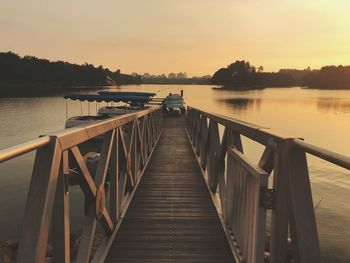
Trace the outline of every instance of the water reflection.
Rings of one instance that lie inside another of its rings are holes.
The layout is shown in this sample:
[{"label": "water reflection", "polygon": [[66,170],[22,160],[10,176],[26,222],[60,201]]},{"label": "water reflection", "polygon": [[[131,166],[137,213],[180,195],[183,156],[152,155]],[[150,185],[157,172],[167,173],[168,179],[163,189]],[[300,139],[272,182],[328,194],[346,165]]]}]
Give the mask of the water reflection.
[{"label": "water reflection", "polygon": [[260,108],[261,103],[261,99],[249,98],[220,98],[219,97],[218,102],[222,103],[222,101],[225,105],[230,107],[232,113],[236,115],[245,115],[247,111],[255,110],[259,110]]},{"label": "water reflection", "polygon": [[317,102],[317,107],[319,111],[319,112],[324,113],[329,113],[329,112],[346,114],[350,114],[350,101],[345,99],[339,98],[333,98],[327,97],[329,98],[321,97],[323,98],[319,98]]}]

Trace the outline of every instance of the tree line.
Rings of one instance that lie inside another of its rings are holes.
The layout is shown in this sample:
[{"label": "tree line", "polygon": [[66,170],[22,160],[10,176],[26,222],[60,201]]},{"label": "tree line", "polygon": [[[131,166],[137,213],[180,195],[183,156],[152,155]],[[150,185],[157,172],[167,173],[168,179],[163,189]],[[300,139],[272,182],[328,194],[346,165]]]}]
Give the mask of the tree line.
[{"label": "tree line", "polygon": [[327,89],[331,88],[336,89],[350,89],[350,66],[343,66],[341,65],[337,66],[331,65],[333,66],[327,66],[323,67],[319,70],[311,71],[303,77],[303,85],[313,88]]},{"label": "tree line", "polygon": [[22,57],[12,52],[0,52],[0,94],[7,93],[19,94],[57,90],[57,88],[67,88],[79,86],[96,86],[107,85],[106,79],[108,77],[114,80],[118,85],[133,84],[210,84],[219,85],[228,89],[245,89],[271,87],[306,86],[312,88],[339,89],[344,88],[350,88],[350,66],[327,66],[323,67],[319,70],[312,70],[309,68],[304,70],[290,69],[282,69],[277,72],[263,72],[263,66],[256,67],[244,60],[238,60],[224,68],[217,70],[212,77],[208,76],[187,78],[184,72],[182,77],[167,77],[166,75],[156,76],[151,75],[147,76],[142,76],[135,73],[131,75],[122,73],[119,69],[112,71],[101,66],[97,67],[91,64],[86,63],[81,65],[60,61],[50,61],[46,59],[42,59],[32,56],[26,56]]},{"label": "tree line", "polygon": [[106,80],[108,76],[118,84],[140,84],[142,79],[138,76],[133,76],[121,73],[120,70],[112,71],[107,68],[103,68],[102,66],[96,67],[91,64],[86,63],[82,65],[74,64],[62,61],[50,61],[46,59],[42,59],[32,56],[26,56],[22,57],[12,52],[0,52],[0,92],[19,91],[31,91],[34,89],[38,90],[79,86],[90,86],[107,85]]},{"label": "tree line", "polygon": [[282,69],[275,73],[273,72],[263,72],[263,67],[261,66],[257,68],[246,61],[242,60],[238,60],[224,68],[219,69],[215,72],[211,80],[212,84],[221,86],[228,89],[245,89],[271,87],[306,86],[310,88],[337,89],[345,89],[350,88],[350,66],[327,66],[323,67],[319,70],[312,70],[308,68],[304,70],[290,69]]}]

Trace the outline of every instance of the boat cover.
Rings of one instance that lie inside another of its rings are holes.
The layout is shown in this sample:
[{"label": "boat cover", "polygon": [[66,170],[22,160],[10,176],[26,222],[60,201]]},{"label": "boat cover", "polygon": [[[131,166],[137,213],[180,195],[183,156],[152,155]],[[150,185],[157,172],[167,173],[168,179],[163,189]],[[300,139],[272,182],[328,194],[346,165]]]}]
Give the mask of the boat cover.
[{"label": "boat cover", "polygon": [[117,94],[111,95],[113,94],[87,94],[75,93],[71,93],[69,94],[65,94],[64,97],[66,99],[76,100],[83,101],[87,101],[91,102],[95,101],[100,102],[116,102],[135,103],[146,103],[150,100],[150,96],[145,96],[125,95],[121,94],[115,95]]},{"label": "boat cover", "polygon": [[106,95],[123,95],[140,96],[145,96],[152,97],[156,95],[156,93],[144,92],[129,92],[121,91],[117,91],[111,92],[113,91],[100,91],[99,94]]},{"label": "boat cover", "polygon": [[176,94],[170,94],[172,95],[168,95],[165,99],[165,101],[183,101],[183,99],[180,95]]}]

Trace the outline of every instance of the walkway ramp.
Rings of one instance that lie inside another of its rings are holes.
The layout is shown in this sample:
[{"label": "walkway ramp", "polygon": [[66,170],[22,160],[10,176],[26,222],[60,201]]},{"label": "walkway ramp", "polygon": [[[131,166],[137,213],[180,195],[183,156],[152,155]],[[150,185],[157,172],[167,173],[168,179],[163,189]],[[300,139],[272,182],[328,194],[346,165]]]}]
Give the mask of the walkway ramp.
[{"label": "walkway ramp", "polygon": [[165,118],[163,133],[154,151],[144,175],[127,211],[119,230],[106,258],[106,262],[196,262],[234,262],[233,257],[216,211],[187,137],[185,129],[185,120],[180,118]]}]

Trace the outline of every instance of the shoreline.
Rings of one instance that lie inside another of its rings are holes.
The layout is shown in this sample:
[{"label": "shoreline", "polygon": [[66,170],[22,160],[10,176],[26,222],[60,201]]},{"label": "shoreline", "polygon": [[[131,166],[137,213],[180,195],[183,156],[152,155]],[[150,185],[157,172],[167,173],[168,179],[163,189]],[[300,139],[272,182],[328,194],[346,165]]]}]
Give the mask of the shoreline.
[{"label": "shoreline", "polygon": [[[114,86],[109,86],[101,84],[91,85],[84,85],[62,86],[57,85],[49,86],[37,86],[34,84],[23,86],[13,85],[4,87],[0,85],[0,98],[30,97],[42,97],[52,95],[61,95],[68,92],[81,91],[91,91],[110,88],[116,87]],[[140,87],[143,85],[147,86],[148,85],[166,85],[177,86],[175,85],[188,86],[194,85],[197,86],[212,86],[211,90],[224,91],[244,91],[263,90],[268,88],[275,89],[281,88],[282,89],[293,88],[298,87],[303,89],[316,90],[343,91],[350,90],[350,88],[331,88],[300,86],[296,85],[292,86],[278,86],[250,87],[234,87],[236,88],[229,87],[217,86],[209,84],[180,84],[176,83],[168,84],[170,83],[162,84],[158,83],[154,84],[144,83],[146,84],[126,84],[120,85],[117,87],[130,86],[134,85]]]}]

